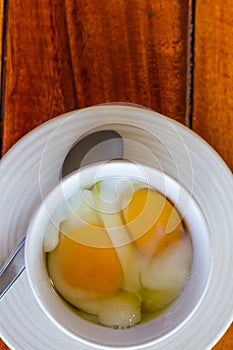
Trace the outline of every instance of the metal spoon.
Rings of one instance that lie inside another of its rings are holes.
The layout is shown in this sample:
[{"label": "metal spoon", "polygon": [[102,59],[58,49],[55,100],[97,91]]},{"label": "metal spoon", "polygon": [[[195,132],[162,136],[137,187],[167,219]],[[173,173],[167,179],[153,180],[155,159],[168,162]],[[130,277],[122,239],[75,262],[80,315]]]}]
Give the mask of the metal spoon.
[{"label": "metal spoon", "polygon": [[[90,134],[77,141],[72,147],[65,158],[62,166],[60,179],[81,167],[96,162],[123,158],[123,141],[120,135],[116,131],[110,130],[102,130]],[[25,237],[20,243],[15,250],[9,257],[3,266],[0,270],[0,301],[6,293],[23,271],[25,267],[24,256],[24,249]]]}]

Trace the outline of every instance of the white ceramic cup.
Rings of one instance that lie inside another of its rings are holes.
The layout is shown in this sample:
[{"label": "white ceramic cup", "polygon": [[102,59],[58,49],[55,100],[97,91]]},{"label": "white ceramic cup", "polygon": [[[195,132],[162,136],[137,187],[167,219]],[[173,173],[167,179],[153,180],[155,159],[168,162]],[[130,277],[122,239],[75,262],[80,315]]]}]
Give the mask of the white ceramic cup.
[{"label": "white ceramic cup", "polygon": [[[30,223],[27,234],[25,252],[26,270],[28,279],[33,293],[40,306],[52,322],[63,331],[73,338],[90,346],[103,349],[115,348],[142,349],[148,345],[155,345],[175,332],[179,327],[183,327],[195,312],[205,294],[208,284],[211,268],[211,247],[209,231],[204,215],[192,194],[173,178],[159,169],[126,161],[110,161],[85,167],[70,175],[59,183],[45,199],[36,212]],[[57,296],[50,284],[43,260],[43,239],[50,220],[57,220],[57,209],[73,194],[81,187],[109,177],[114,177],[138,180],[149,184],[170,198],[184,217],[190,229],[193,248],[193,263],[190,277],[181,296],[164,312],[152,320],[124,330],[116,330],[89,322],[76,315]]]}]

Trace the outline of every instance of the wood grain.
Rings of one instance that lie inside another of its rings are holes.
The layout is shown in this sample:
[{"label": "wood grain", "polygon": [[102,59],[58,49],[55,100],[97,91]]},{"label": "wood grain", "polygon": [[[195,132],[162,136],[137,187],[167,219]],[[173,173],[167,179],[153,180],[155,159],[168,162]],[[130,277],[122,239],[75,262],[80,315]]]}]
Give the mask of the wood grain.
[{"label": "wood grain", "polygon": [[195,27],[194,76],[194,95],[193,118],[193,129],[211,144],[215,149],[223,158],[233,171],[233,154],[232,150],[233,144],[233,55],[233,8],[231,0],[222,1],[218,0],[214,1],[208,0],[196,0]]},{"label": "wood grain", "polygon": [[10,348],[3,342],[1,338],[0,339],[0,350],[10,350]]},{"label": "wood grain", "polygon": [[229,328],[225,334],[221,339],[214,347],[212,350],[232,350],[233,346],[233,323],[230,328]]},{"label": "wood grain", "polygon": [[[2,31],[3,27],[3,23],[4,9],[4,1],[2,0],[0,2],[0,59],[2,62],[2,47],[1,42],[2,44],[3,29]],[[9,349],[2,340],[0,337],[0,349],[3,350],[7,350]],[[1,67],[2,67],[0,64],[0,78],[1,76]]]},{"label": "wood grain", "polygon": [[[193,129],[211,144],[233,171],[233,154],[232,150],[233,146],[233,73],[233,44],[233,9],[231,0],[222,1],[218,0],[214,1],[208,0],[196,0],[195,23],[194,69],[193,124]],[[233,348],[233,324],[214,348],[214,350],[229,350]]]},{"label": "wood grain", "polygon": [[185,0],[71,0],[34,0],[25,0],[23,7],[21,0],[10,0],[8,10],[7,45],[6,54],[4,102],[3,107],[4,122],[3,139],[3,154],[7,151],[16,141],[33,128],[50,118],[67,111],[100,103],[114,101],[132,102],[145,105],[185,123],[187,119],[187,53],[189,1]]},{"label": "wood grain", "polygon": [[[45,0],[35,1],[25,0],[23,6],[21,0],[10,0],[8,8],[7,39],[3,111],[4,122],[3,139],[3,154],[7,151],[15,142],[34,127],[51,118],[66,111],[99,103],[114,101],[124,101],[143,104],[182,122],[188,124],[188,101],[186,97],[188,89],[188,63],[189,0],[100,0]],[[233,169],[232,141],[233,137],[233,89],[233,48],[231,44],[233,35],[233,8],[230,0],[222,1],[196,0],[195,23],[193,118],[193,129],[208,141],[223,157],[231,169]],[[230,350],[233,346],[233,325],[213,349],[220,350]],[[0,350],[8,349],[0,339]],[[3,0],[0,4],[0,15],[2,20]]]}]

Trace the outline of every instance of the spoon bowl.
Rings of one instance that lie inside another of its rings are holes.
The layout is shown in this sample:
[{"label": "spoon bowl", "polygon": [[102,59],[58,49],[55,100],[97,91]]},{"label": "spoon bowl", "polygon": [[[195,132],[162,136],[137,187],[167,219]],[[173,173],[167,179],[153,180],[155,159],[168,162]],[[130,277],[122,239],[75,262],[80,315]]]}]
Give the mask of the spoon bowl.
[{"label": "spoon bowl", "polygon": [[[101,131],[97,131],[87,135],[78,140],[71,148],[64,159],[60,179],[63,178],[72,172],[86,165],[97,162],[118,159],[123,159],[123,139],[118,132],[111,130],[103,130]],[[0,300],[1,300],[23,271],[25,267],[24,255],[25,243],[25,236],[23,239],[6,261],[0,270]]]}]

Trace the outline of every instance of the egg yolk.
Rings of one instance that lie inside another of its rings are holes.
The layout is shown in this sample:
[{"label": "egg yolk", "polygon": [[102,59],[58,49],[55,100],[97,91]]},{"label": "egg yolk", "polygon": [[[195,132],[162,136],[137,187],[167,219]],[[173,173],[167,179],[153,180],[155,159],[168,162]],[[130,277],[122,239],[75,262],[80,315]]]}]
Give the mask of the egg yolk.
[{"label": "egg yolk", "polygon": [[[116,294],[121,286],[123,281],[123,274],[120,262],[116,251],[112,245],[105,229],[90,225],[74,228],[72,232],[68,232],[68,236],[60,234],[60,238],[59,243],[55,250],[49,253],[49,259],[56,259],[56,267],[60,272],[62,280],[74,290],[83,291],[91,296],[98,297],[108,297]],[[97,234],[100,239],[98,241],[98,247],[94,242],[93,237],[97,237]],[[53,274],[50,270],[51,279]],[[81,238],[86,237],[85,241]]]},{"label": "egg yolk", "polygon": [[177,211],[171,203],[162,195],[158,192],[148,189],[141,189],[134,193],[128,206],[123,211],[123,215],[126,223],[130,230],[132,237],[137,247],[144,253],[152,255],[158,254],[165,250],[170,245],[184,237],[184,230],[181,219]]}]

